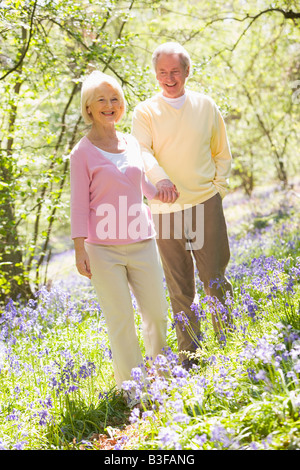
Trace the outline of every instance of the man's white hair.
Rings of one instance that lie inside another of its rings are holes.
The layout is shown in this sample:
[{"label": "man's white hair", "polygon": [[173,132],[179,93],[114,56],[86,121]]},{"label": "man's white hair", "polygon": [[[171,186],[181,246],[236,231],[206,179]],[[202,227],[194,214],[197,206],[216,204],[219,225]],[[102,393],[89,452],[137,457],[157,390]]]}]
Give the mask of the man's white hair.
[{"label": "man's white hair", "polygon": [[181,63],[185,70],[191,69],[192,65],[192,62],[189,54],[183,46],[176,42],[166,42],[157,47],[153,53],[152,58],[152,62],[155,72],[156,70],[157,62],[160,55],[165,54],[169,55],[174,54],[178,54],[178,55],[180,59]]}]

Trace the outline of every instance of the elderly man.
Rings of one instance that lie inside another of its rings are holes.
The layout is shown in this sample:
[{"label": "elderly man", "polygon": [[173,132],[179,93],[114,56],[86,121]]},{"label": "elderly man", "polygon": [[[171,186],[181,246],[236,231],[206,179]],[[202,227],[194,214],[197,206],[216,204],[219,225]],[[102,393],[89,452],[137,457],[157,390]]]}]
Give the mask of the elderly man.
[{"label": "elderly man", "polygon": [[223,119],[218,108],[212,99],[205,95],[185,88],[191,67],[191,62],[188,52],[178,43],[166,43],[156,48],[152,58],[157,80],[161,88],[161,92],[141,103],[134,109],[132,132],[140,143],[147,176],[163,195],[163,202],[150,203],[157,229],[157,241],[164,270],[174,317],[181,319],[176,325],[178,348],[183,367],[188,369],[193,365],[192,354],[199,346],[201,338],[199,319],[191,307],[197,294],[195,284],[195,264],[206,294],[211,297],[211,306],[213,326],[217,336],[221,337],[229,323],[228,317],[223,315],[226,292],[232,295],[232,286],[225,276],[225,270],[230,258],[227,230],[222,207],[222,199],[226,192],[226,188],[231,166],[231,154]]}]

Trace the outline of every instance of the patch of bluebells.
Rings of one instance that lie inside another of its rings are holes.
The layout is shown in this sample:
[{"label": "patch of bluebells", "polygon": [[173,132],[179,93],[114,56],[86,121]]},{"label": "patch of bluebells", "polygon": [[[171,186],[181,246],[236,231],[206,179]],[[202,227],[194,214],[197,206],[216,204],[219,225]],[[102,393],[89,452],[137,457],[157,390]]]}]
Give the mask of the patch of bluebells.
[{"label": "patch of bluebells", "polygon": [[[143,414],[138,408],[132,410],[130,420],[132,424],[147,421],[153,422],[163,420],[158,429],[156,440],[160,449],[179,449],[190,448],[191,441],[196,448],[234,449],[245,448],[253,449],[260,448],[268,448],[271,443],[269,439],[247,445],[240,443],[233,429],[229,430],[220,424],[216,424],[207,417],[205,433],[197,432],[197,425],[198,419],[193,416],[193,404],[205,414],[209,396],[211,405],[221,399],[223,406],[227,402],[229,407],[232,400],[240,400],[240,386],[239,377],[243,380],[248,377],[248,390],[251,384],[259,384],[268,394],[277,393],[277,380],[273,381],[269,373],[271,367],[275,372],[284,370],[287,386],[294,387],[299,383],[300,361],[300,338],[295,332],[292,340],[289,336],[288,348],[282,340],[286,334],[290,335],[290,328],[278,323],[272,334],[266,335],[250,343],[245,343],[244,349],[237,355],[234,366],[232,357],[214,354],[206,359],[206,370],[197,369],[187,372],[172,356],[169,365],[169,375],[164,376],[157,374],[146,387],[150,406]],[[169,351],[165,351],[164,362],[161,358],[157,361],[163,363],[165,371]],[[295,394],[295,400],[300,414],[300,395]],[[184,429],[195,429],[193,436],[189,430],[187,439]],[[130,386],[139,388],[139,383],[133,380]],[[135,378],[140,380],[141,375]]]},{"label": "patch of bluebells", "polygon": [[182,446],[179,441],[178,437],[178,431],[176,427],[172,426],[168,426],[168,427],[161,428],[158,433],[158,438],[157,438],[160,445],[159,446],[160,449],[170,449],[181,450]]},{"label": "patch of bluebells", "polygon": [[[298,308],[293,299],[296,292],[295,289],[300,281],[300,257],[293,259],[289,257],[279,260],[274,256],[261,255],[252,259],[246,263],[241,263],[236,266],[238,272],[234,272],[235,266],[230,270],[230,266],[228,270],[232,283],[236,285],[235,292],[235,300],[227,291],[224,305],[208,296],[204,295],[200,302],[191,304],[191,308],[194,312],[200,324],[202,335],[196,345],[201,346],[201,342],[205,339],[205,332],[209,328],[211,321],[211,314],[217,313],[218,317],[223,321],[230,316],[233,320],[233,328],[236,329],[235,320],[238,320],[238,327],[242,333],[248,329],[245,323],[248,317],[252,322],[257,321],[264,316],[277,298],[280,302],[284,301],[287,311],[291,312],[290,316],[294,316],[295,322],[297,322],[297,315],[294,311]],[[179,312],[175,317],[175,323],[179,322],[182,328],[188,330],[189,327],[187,318],[184,312]],[[300,321],[295,325],[300,326]]]},{"label": "patch of bluebells", "polygon": [[[278,330],[275,330],[273,338],[266,335],[257,340],[256,344],[246,344],[244,349],[239,355],[239,359],[245,362],[251,363],[256,366],[256,368],[250,366],[247,370],[249,378],[255,381],[266,380],[267,376],[266,370],[270,370],[270,366],[275,371],[283,371],[289,377],[293,376],[295,380],[295,383],[299,383],[300,361],[300,353],[299,342],[300,338],[299,334],[294,333],[291,340],[290,336],[287,345],[281,340],[286,337],[286,329],[289,333],[290,329],[281,324],[277,325]],[[263,368],[256,373],[255,371],[257,367]]]},{"label": "patch of bluebells", "polygon": [[[273,189],[269,192],[259,193],[255,191],[256,194],[251,196],[251,199],[245,199],[236,194],[229,198],[225,198],[224,203],[225,211],[229,211],[234,210],[234,214],[240,214],[243,220],[238,220],[234,216],[235,222],[230,224],[229,236],[232,255],[231,266],[234,264],[238,265],[241,260],[248,259],[255,256],[257,252],[261,253],[276,252],[281,258],[285,257],[299,247],[299,218],[292,216],[294,209],[299,212],[295,205],[297,201],[292,195],[281,190],[278,191]],[[261,229],[258,228],[253,230],[253,222],[257,216],[268,216],[274,214],[273,223]],[[254,213],[245,214],[245,208],[248,212],[252,205],[256,205]],[[285,215],[292,214],[289,218],[281,219],[284,209]]]},{"label": "patch of bluebells", "polygon": [[238,448],[239,444],[231,437],[234,433],[234,431],[225,429],[223,426],[219,425],[215,425],[211,427],[211,432],[210,441],[214,444],[216,448],[230,449],[234,449],[237,445]]},{"label": "patch of bluebells", "polygon": [[83,321],[86,317],[98,317],[102,322],[102,326],[105,327],[105,323],[98,302],[93,298],[84,298],[80,300],[71,298],[70,289],[64,290],[55,284],[50,291],[44,285],[35,295],[36,299],[30,299],[26,305],[19,305],[11,299],[6,304],[3,312],[0,318],[0,341],[4,341],[7,343],[15,344],[18,337],[28,337],[29,334],[33,340],[42,339],[45,332],[59,325],[64,325],[75,326]]},{"label": "patch of bluebells", "polygon": [[197,447],[202,448],[205,443],[207,440],[207,435],[203,433],[204,434],[198,435],[198,434],[194,437],[192,442],[195,444],[196,444]]},{"label": "patch of bluebells", "polygon": [[86,379],[91,376],[95,374],[96,369],[96,365],[91,361],[87,361],[83,364],[78,367],[73,359],[68,359],[64,365],[62,365],[56,361],[54,364],[56,371],[49,380],[49,386],[54,389],[57,396],[62,392],[66,393],[65,394],[74,392],[79,389],[79,384],[82,379]]},{"label": "patch of bluebells", "polygon": [[[101,357],[105,355],[105,359],[109,360],[111,356],[108,349],[104,343],[99,346],[100,342],[106,340],[106,332],[105,323],[99,305],[93,296],[79,299],[71,298],[68,290],[57,285],[48,290],[45,286],[36,294],[36,298],[29,300],[26,305],[9,300],[0,315],[0,374],[6,381],[5,393],[1,396],[2,423],[11,422],[18,427],[21,433],[29,421],[39,426],[44,427],[54,423],[54,418],[59,412],[52,396],[44,396],[48,384],[57,396],[61,393],[65,395],[75,392],[80,392],[85,380],[95,375],[96,371],[96,366],[91,360],[85,359],[82,353],[72,353],[72,347],[63,350],[57,349],[56,338],[61,336],[60,332],[64,334],[64,327],[75,328],[86,319],[89,321],[88,329],[90,336],[96,336],[95,346],[101,350]],[[15,442],[13,437],[6,442],[2,441],[0,445],[4,448],[15,449],[26,447],[26,439]],[[10,411],[4,414],[6,408]],[[62,406],[64,402],[58,401]]]},{"label": "patch of bluebells", "polygon": [[[193,409],[206,413],[209,409],[210,399],[212,408],[220,396],[223,406],[229,405],[240,392],[238,381],[239,376],[243,377],[249,387],[254,385],[267,392],[273,393],[276,385],[270,378],[270,369],[275,373],[282,371],[288,387],[293,390],[295,407],[300,411],[299,381],[300,368],[299,335],[292,327],[279,323],[272,335],[265,335],[258,340],[247,337],[242,350],[237,356],[239,369],[232,370],[232,359],[214,354],[205,358],[205,367],[188,372],[181,368],[176,354],[168,349],[148,371],[152,379],[146,384],[146,392],[150,401],[150,409],[143,410],[133,409],[130,419],[133,424],[143,421],[156,422],[157,441],[160,448],[182,449],[191,443],[197,448],[235,448],[239,446],[233,432],[224,427],[208,414],[206,426],[198,426],[199,418],[193,415]],[[80,364],[67,349],[62,353],[62,362],[51,362],[51,351],[45,347],[43,351],[34,345],[41,344],[47,332],[66,325],[74,329],[87,318],[98,318],[95,328],[105,329],[104,321],[101,317],[101,310],[91,290],[86,298],[78,299],[70,298],[71,289],[69,284],[63,282],[52,286],[51,290],[43,287],[34,299],[21,306],[9,300],[0,318],[0,373],[5,371],[6,375],[20,379],[24,372],[35,374],[33,366],[22,361],[15,351],[15,347],[23,343],[32,343],[31,354],[37,360],[47,357],[51,363],[42,365],[47,381],[57,395],[71,393],[80,387],[81,381],[93,376],[96,372],[94,364],[89,360]],[[294,230],[294,238],[286,241],[290,226],[284,224],[279,238],[274,238],[274,233],[249,233],[243,238],[231,237],[232,258],[227,272],[235,288],[235,299],[227,296],[222,314],[230,313],[235,320],[245,320],[239,324],[239,334],[246,338],[247,322],[258,321],[268,306],[285,297],[287,310],[295,308],[295,301],[300,278],[300,258],[267,256],[268,247],[276,243],[284,254],[299,245],[299,234]],[[51,423],[53,404],[51,397],[42,397],[38,376],[34,395],[27,398],[27,408],[41,427]],[[25,400],[26,390],[13,386],[9,400],[13,403],[3,420],[21,426],[21,400]],[[191,305],[204,330],[210,322],[210,299],[203,294],[201,302]],[[144,369],[134,371],[132,380],[126,386],[141,395],[145,390],[145,383],[142,379]],[[19,450],[27,446],[23,435],[19,442],[0,441],[0,449],[14,448]],[[250,449],[267,448],[270,442],[258,440],[248,445]],[[75,290],[88,289],[88,282],[76,276]],[[196,277],[199,293],[204,289]],[[125,439],[117,444],[120,449],[126,443]],[[176,320],[186,322],[182,314]],[[257,257],[257,252],[265,253]],[[7,408],[6,403],[1,411]],[[190,427],[189,433],[184,432]]]}]

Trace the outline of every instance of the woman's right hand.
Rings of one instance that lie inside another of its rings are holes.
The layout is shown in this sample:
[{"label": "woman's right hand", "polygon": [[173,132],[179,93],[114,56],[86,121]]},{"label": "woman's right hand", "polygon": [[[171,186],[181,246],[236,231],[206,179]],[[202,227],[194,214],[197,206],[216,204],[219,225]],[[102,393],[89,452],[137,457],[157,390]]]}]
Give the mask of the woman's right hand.
[{"label": "woman's right hand", "polygon": [[180,195],[177,190],[176,186],[168,179],[163,179],[156,183],[156,187],[158,191],[158,195],[157,197],[161,202],[168,203],[174,203]]},{"label": "woman's right hand", "polygon": [[75,238],[74,240],[75,254],[76,265],[77,269],[80,274],[89,278],[90,279],[92,275],[91,273],[90,264],[89,258],[84,246],[84,238],[79,237],[81,238]]}]

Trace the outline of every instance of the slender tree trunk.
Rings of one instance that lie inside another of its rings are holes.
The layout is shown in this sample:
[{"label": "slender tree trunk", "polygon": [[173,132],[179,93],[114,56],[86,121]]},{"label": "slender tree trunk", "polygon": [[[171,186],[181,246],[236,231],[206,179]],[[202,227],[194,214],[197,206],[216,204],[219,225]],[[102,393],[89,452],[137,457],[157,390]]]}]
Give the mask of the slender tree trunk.
[{"label": "slender tree trunk", "polygon": [[[6,146],[6,150],[3,151],[1,158],[1,180],[6,184],[0,192],[1,202],[2,236],[0,253],[1,273],[5,278],[2,284],[0,296],[1,301],[5,301],[8,296],[15,300],[20,296],[27,298],[32,295],[28,274],[26,273],[23,261],[23,253],[19,238],[16,222],[13,192],[13,188],[15,183],[14,166],[12,158],[14,139],[15,123],[17,116],[17,105],[15,101],[11,106],[11,110],[8,119],[8,136]],[[19,75],[14,87],[14,96],[17,97],[20,93],[22,81],[21,82],[22,67],[20,66],[18,73]],[[22,37],[25,44],[26,39],[26,30],[22,26]]]}]

